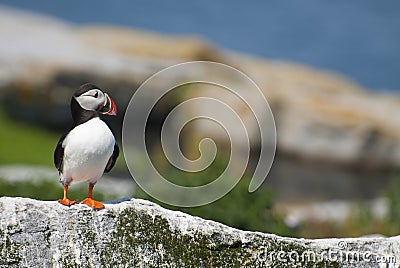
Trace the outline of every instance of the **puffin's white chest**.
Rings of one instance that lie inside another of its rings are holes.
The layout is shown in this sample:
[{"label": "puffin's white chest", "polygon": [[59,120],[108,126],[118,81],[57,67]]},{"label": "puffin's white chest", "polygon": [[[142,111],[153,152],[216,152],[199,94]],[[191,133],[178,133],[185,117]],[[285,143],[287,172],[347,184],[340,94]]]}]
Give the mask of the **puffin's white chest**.
[{"label": "puffin's white chest", "polygon": [[98,118],[94,118],[74,128],[66,137],[63,143],[64,151],[62,180],[72,180],[72,182],[83,181],[88,181],[92,183],[96,182],[103,174],[105,167],[113,152],[115,141],[115,139],[111,131],[105,123]]}]

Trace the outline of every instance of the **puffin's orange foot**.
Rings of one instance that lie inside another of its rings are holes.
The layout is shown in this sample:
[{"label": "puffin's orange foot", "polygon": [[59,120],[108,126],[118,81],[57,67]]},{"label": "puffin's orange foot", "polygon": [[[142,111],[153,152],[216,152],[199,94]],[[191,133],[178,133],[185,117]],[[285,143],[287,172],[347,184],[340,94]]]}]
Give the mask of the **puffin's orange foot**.
[{"label": "puffin's orange foot", "polygon": [[70,200],[66,198],[58,200],[59,203],[66,206],[70,206],[75,204],[79,201],[75,200]]},{"label": "puffin's orange foot", "polygon": [[105,207],[101,202],[93,200],[92,198],[87,198],[80,203],[82,203],[94,209],[99,210],[104,208]]}]

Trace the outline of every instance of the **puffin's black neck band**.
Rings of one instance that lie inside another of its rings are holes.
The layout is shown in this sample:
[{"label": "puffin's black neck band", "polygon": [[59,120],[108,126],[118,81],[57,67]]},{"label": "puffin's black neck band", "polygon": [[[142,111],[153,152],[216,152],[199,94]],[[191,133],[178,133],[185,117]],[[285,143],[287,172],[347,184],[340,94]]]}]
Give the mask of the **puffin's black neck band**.
[{"label": "puffin's black neck band", "polygon": [[71,108],[71,112],[74,124],[74,126],[76,126],[86,122],[91,119],[97,117],[99,117],[99,113],[96,111],[91,111],[83,109],[78,103],[75,98],[76,97],[72,97],[70,106]]}]

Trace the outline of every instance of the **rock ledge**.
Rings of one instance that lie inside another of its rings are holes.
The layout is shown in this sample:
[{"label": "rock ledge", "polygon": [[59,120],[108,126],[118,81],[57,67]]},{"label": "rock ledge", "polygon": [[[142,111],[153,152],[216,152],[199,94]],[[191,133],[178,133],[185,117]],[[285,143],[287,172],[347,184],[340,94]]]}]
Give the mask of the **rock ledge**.
[{"label": "rock ledge", "polygon": [[242,231],[214,222],[175,211],[170,211],[148,201],[135,199],[117,204],[107,204],[105,210],[95,211],[83,205],[77,205],[69,208],[63,207],[54,201],[40,201],[23,198],[1,197],[0,202],[0,267],[184,267],[350,267],[376,267],[380,265],[397,266],[396,259],[400,259],[400,237],[382,238],[326,239],[313,240],[286,238],[264,233]]}]

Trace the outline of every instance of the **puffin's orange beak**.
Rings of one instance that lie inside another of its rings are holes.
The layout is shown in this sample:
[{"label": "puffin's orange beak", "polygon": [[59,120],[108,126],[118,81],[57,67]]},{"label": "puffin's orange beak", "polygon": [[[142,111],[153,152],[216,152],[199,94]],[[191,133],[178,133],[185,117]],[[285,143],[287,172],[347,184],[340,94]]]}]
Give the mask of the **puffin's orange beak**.
[{"label": "puffin's orange beak", "polygon": [[102,114],[109,115],[113,115],[113,116],[117,115],[117,107],[115,103],[111,97],[106,93],[104,93],[106,98],[104,105],[101,109]]}]

